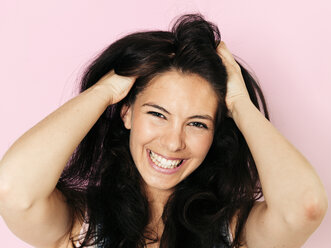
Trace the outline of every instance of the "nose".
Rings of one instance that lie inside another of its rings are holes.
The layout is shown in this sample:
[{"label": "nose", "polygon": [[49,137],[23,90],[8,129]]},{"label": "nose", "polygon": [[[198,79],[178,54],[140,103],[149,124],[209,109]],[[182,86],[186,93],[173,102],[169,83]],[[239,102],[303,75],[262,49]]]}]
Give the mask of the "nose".
[{"label": "nose", "polygon": [[186,145],[185,140],[185,134],[181,127],[176,127],[178,128],[170,128],[162,135],[161,140],[162,146],[166,148],[167,150],[171,152],[176,152],[185,149]]}]

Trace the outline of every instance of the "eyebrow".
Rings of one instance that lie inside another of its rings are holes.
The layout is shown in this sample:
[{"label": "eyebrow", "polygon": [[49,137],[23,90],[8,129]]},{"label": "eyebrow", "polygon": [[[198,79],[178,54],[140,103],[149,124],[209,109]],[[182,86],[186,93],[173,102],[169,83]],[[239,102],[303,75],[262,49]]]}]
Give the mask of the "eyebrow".
[{"label": "eyebrow", "polygon": [[[209,115],[195,115],[191,116],[187,119],[202,119],[209,120],[213,122],[215,120]],[[156,104],[152,103],[146,103],[141,106],[146,106],[153,107],[162,111],[170,115],[172,114],[164,108]]]},{"label": "eyebrow", "polygon": [[150,103],[146,103],[141,106],[148,106],[156,108],[170,115],[171,115],[166,109],[156,104]]}]

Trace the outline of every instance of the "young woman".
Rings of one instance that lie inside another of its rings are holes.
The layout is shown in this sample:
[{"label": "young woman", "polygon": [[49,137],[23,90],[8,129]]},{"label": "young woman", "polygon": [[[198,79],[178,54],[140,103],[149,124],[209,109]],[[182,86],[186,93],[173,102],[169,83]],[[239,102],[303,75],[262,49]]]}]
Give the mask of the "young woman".
[{"label": "young woman", "polygon": [[3,157],[0,166],[0,213],[8,226],[18,237],[36,247],[216,247],[247,247],[251,248],[282,247],[300,247],[320,224],[326,212],[328,203],[324,187],[312,166],[268,121],[268,113],[261,90],[249,73],[237,63],[220,38],[218,27],[197,14],[180,16],[170,32],[160,31],[143,32],[131,34],[117,41],[104,50],[87,69],[81,82],[81,93],[52,113],[17,140]]}]

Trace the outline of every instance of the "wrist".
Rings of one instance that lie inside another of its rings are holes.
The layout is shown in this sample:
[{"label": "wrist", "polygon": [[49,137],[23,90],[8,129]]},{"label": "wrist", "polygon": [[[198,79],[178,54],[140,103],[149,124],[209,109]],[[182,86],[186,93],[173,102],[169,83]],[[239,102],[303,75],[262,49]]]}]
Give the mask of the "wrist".
[{"label": "wrist", "polygon": [[245,115],[249,115],[252,111],[254,112],[259,111],[249,98],[246,98],[242,97],[244,98],[239,98],[234,102],[233,103],[231,107],[231,111],[230,112],[233,119],[238,126],[239,126],[240,122],[242,118],[245,118]]},{"label": "wrist", "polygon": [[92,93],[93,94],[107,107],[112,104],[113,104],[112,98],[110,93],[109,92],[109,87],[107,87],[107,85],[100,84],[96,84],[92,86],[86,91],[90,90]]}]

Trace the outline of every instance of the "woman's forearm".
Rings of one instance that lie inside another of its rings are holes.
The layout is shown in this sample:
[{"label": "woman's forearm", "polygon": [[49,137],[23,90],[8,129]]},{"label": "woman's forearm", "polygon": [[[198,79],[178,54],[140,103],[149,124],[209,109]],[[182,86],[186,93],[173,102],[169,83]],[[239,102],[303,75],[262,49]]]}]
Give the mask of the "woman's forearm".
[{"label": "woman's forearm", "polygon": [[33,127],[24,134],[13,144],[0,161],[0,192],[2,196],[2,204],[7,201],[17,199],[17,205],[27,207],[37,200],[49,196],[54,190],[58,180],[67,162],[74,150],[107,107],[109,103],[105,90],[102,85],[94,85],[76,97],[67,102]]},{"label": "woman's forearm", "polygon": [[269,209],[277,211],[288,220],[294,219],[298,216],[304,216],[310,219],[318,218],[322,215],[324,215],[327,208],[327,199],[325,190],[319,178],[314,169],[301,153],[280,134],[275,128],[250,101],[244,99],[235,103],[232,115],[236,124],[244,136],[252,154],[257,167],[262,187],[265,200]]}]

